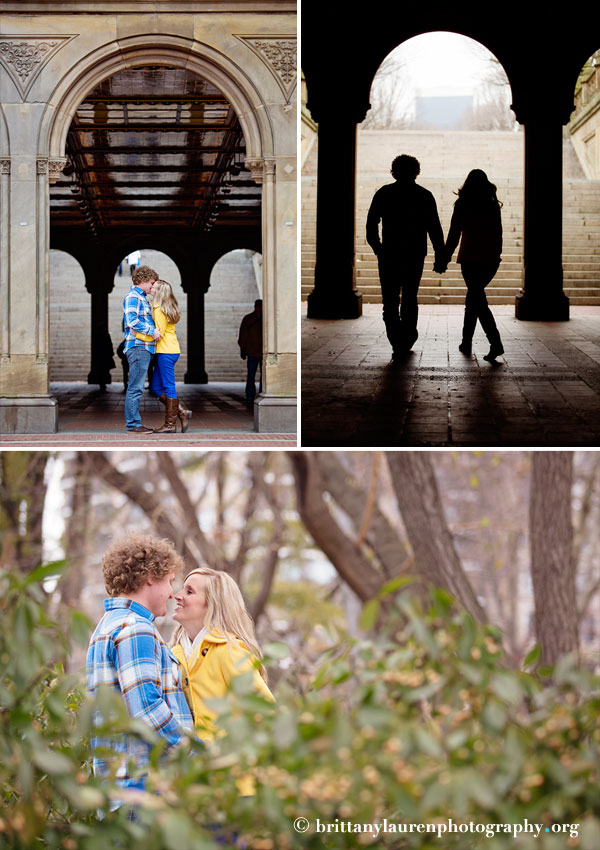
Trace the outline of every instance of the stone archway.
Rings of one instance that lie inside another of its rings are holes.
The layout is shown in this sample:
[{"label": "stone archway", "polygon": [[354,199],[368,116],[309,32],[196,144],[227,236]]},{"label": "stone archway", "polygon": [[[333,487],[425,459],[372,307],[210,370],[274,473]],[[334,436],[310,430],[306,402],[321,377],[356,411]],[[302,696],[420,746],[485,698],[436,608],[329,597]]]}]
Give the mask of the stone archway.
[{"label": "stone archway", "polygon": [[[221,90],[234,108],[245,139],[245,165],[262,194],[262,250],[265,257],[265,344],[268,365],[265,383],[265,402],[284,409],[284,417],[293,430],[295,426],[295,274],[291,274],[296,256],[284,227],[295,223],[295,157],[291,148],[291,123],[286,115],[282,124],[278,102],[282,101],[284,113],[292,109],[289,80],[285,92],[267,50],[257,49],[257,38],[251,38],[253,27],[261,35],[259,15],[251,19],[233,16],[222,30],[202,26],[199,13],[179,17],[162,14],[160,30],[152,16],[146,16],[150,26],[134,36],[124,19],[108,26],[106,40],[96,28],[86,30],[86,39],[66,38],[60,75],[43,69],[30,89],[32,99],[42,106],[36,109],[28,137],[33,144],[9,162],[12,207],[21,209],[27,230],[17,231],[12,227],[10,253],[28,258],[26,300],[31,304],[34,327],[23,329],[18,347],[7,345],[8,367],[0,378],[0,396],[5,396],[4,406],[37,409],[5,417],[6,430],[20,432],[47,432],[57,429],[57,411],[49,394],[48,371],[48,323],[49,185],[57,181],[66,163],[65,146],[71,120],[86,93],[113,74],[158,63],[204,77]],[[6,299],[0,308],[2,328],[21,320]],[[194,268],[192,244],[185,246],[186,290]],[[70,17],[71,33],[85,30],[84,17]],[[11,111],[13,126],[23,123],[15,108]],[[17,282],[11,278],[4,287],[16,290]],[[281,303],[293,301],[293,308],[281,311]],[[42,96],[35,88],[41,79],[45,87]],[[24,399],[31,394],[36,398],[33,403]],[[1,227],[8,226],[5,214]],[[22,380],[25,367],[27,381]]]}]

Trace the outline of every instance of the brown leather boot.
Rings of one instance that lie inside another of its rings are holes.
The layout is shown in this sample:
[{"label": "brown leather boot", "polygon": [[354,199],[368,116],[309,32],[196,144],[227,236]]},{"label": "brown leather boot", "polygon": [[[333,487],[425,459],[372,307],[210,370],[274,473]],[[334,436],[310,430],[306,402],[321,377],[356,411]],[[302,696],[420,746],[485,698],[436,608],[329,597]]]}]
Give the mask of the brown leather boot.
[{"label": "brown leather boot", "polygon": [[175,433],[176,431],[177,416],[178,410],[178,398],[173,399],[166,397],[165,400],[165,423],[159,428],[154,430],[154,433]]},{"label": "brown leather boot", "polygon": [[183,407],[179,401],[178,408],[178,417],[181,423],[183,433],[187,432],[192,414],[192,411]]}]

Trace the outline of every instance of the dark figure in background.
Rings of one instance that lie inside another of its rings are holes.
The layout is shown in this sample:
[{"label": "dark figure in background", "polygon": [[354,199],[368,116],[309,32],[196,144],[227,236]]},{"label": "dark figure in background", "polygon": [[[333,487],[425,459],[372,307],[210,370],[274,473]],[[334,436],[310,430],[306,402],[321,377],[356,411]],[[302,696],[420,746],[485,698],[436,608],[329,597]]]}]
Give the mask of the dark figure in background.
[{"label": "dark figure in background", "polygon": [[[417,325],[418,313],[417,295],[427,251],[427,238],[429,234],[435,254],[434,272],[442,273],[444,250],[443,234],[433,194],[415,182],[420,170],[420,163],[413,156],[401,155],[393,160],[391,171],[396,183],[384,185],[375,193],[367,216],[366,237],[378,260],[383,306],[383,318],[388,339],[393,349],[393,360],[410,349],[418,337]],[[382,221],[382,239],[379,234],[379,221]],[[401,292],[402,301],[399,309]]]},{"label": "dark figure in background", "polygon": [[[129,362],[124,352],[125,346],[125,339],[123,339],[117,349],[116,353],[121,362],[122,368],[124,391],[125,393],[127,390],[129,375]],[[122,331],[125,336],[127,329],[124,318],[122,324]]]},{"label": "dark figure in background", "polygon": [[260,365],[260,379],[259,392],[262,392],[262,299],[256,299],[253,312],[243,317],[240,327],[238,342],[241,358],[247,360],[247,379],[245,391],[247,403],[250,407],[253,403],[256,395],[255,376]]},{"label": "dark figure in background", "polygon": [[102,369],[105,369],[108,374],[108,381],[99,383],[101,391],[106,391],[107,383],[111,382],[110,370],[114,369],[116,365],[114,359],[114,350],[111,338],[109,333],[105,332],[101,336],[98,346],[100,364]]},{"label": "dark figure in background", "polygon": [[501,204],[496,197],[496,186],[489,181],[484,171],[476,169],[469,173],[462,188],[458,190],[458,198],[455,204],[446,246],[446,263],[449,262],[460,239],[460,246],[457,258],[467,289],[462,339],[459,349],[465,355],[471,354],[473,336],[478,318],[490,344],[490,351],[483,358],[491,362],[504,353],[500,335],[486,298],[485,289],[496,273],[501,260],[502,242]]}]

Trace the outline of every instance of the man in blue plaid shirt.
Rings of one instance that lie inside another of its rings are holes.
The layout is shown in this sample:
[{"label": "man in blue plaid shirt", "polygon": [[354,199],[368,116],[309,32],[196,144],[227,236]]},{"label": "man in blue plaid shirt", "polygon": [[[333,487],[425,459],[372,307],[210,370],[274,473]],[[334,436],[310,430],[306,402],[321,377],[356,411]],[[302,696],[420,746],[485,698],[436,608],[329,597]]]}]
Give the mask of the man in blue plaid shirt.
[{"label": "man in blue plaid shirt", "polygon": [[158,274],[147,266],[141,266],[134,271],[131,288],[123,302],[125,338],[124,352],[129,364],[129,377],[125,401],[126,431],[138,433],[149,432],[153,430],[142,425],[139,409],[145,380],[151,360],[156,348],[156,341],[161,338],[160,332],[156,329],[147,295],[151,293],[154,283],[158,278]]},{"label": "man in blue plaid shirt", "polygon": [[[105,613],[91,637],[87,657],[87,675],[88,689],[93,696],[100,686],[108,686],[121,694],[129,715],[144,722],[157,734],[165,738],[169,747],[178,745],[184,737],[184,730],[193,731],[193,720],[183,692],[178,660],[168,647],[153,623],[156,616],[165,616],[167,601],[173,596],[172,585],[176,573],[183,568],[183,561],[169,541],[155,539],[145,534],[132,534],[116,542],[106,553],[102,563],[106,588],[110,597],[104,601]],[[143,789],[145,784],[143,769],[149,762],[151,746],[140,738],[125,734],[117,734],[106,737],[92,737],[94,774],[103,777],[112,776],[117,784],[125,788]],[[103,719],[97,713],[95,725],[101,725]],[[118,807],[121,801],[113,801],[113,808]]]}]

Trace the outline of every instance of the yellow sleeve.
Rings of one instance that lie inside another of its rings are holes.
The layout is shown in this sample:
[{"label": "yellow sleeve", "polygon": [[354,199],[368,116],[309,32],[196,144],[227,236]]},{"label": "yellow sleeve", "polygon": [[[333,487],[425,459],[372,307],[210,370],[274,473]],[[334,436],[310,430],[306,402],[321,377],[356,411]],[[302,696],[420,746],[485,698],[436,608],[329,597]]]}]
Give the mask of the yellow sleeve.
[{"label": "yellow sleeve", "polygon": [[255,658],[237,641],[232,643],[227,647],[228,651],[224,655],[225,660],[223,674],[228,685],[234,676],[250,671],[253,673],[253,683],[255,691],[261,696],[268,701],[275,702],[275,699],[261,675],[259,670],[254,665]]},{"label": "yellow sleeve", "polygon": [[164,337],[166,327],[167,329],[168,319],[164,312],[157,306],[153,306],[152,311],[153,319],[156,327]]}]

